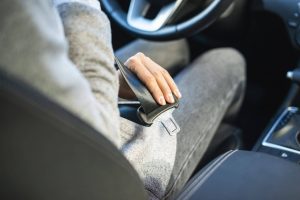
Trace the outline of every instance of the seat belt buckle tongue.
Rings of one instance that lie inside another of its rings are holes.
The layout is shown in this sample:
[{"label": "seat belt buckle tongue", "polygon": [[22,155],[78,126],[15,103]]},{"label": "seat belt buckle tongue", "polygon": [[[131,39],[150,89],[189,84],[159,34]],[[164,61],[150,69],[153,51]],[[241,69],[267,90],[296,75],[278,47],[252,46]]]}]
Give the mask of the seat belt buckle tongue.
[{"label": "seat belt buckle tongue", "polygon": [[[161,114],[163,115],[157,118],[159,119],[161,123],[167,131],[168,132],[170,136],[176,135],[180,130],[180,128],[173,116],[172,114],[173,110],[175,110],[176,109],[170,110],[172,112],[168,113],[170,111],[167,111],[167,113]],[[168,115],[166,117],[162,116],[164,115]]]},{"label": "seat belt buckle tongue", "polygon": [[173,117],[171,118],[170,118],[164,121],[161,121],[161,122],[169,134],[171,136],[175,135],[180,131],[180,127],[179,126],[176,122]]}]

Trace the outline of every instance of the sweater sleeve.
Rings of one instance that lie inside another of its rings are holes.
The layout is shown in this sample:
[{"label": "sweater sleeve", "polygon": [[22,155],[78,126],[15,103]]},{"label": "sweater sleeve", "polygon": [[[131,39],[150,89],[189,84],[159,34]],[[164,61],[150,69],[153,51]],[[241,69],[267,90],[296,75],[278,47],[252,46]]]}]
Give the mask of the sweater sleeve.
[{"label": "sweater sleeve", "polygon": [[69,45],[69,56],[72,61],[81,72],[86,79],[87,79],[98,104],[105,108],[105,111],[112,121],[107,121],[107,124],[111,126],[119,127],[118,95],[119,83],[117,72],[114,66],[114,58],[111,37],[111,32],[110,23],[107,17],[100,9],[99,1],[93,0],[57,0],[62,3],[56,4],[62,21],[65,35]]},{"label": "sweater sleeve", "polygon": [[[84,57],[83,61],[88,60],[91,66],[93,63],[103,71],[101,75],[101,81],[98,83],[100,87],[105,89],[100,89],[99,95],[96,100],[89,83],[74,64],[69,58],[69,48],[65,39],[63,28],[57,11],[50,0],[0,0],[0,69],[8,74],[17,78],[30,85],[48,97],[85,121],[104,135],[118,146],[119,142],[119,137],[118,112],[116,111],[117,91],[117,85],[115,72],[113,71],[112,56],[112,52],[103,54],[102,57],[98,58],[91,56]],[[92,34],[91,30],[86,31],[84,27],[78,26],[79,35],[88,37]],[[84,14],[90,9],[83,6]],[[106,48],[109,50],[109,46],[103,46],[103,53]],[[93,74],[93,69],[89,69],[89,73]],[[93,24],[101,28],[100,24]],[[72,52],[72,45],[70,45],[70,52]],[[76,4],[75,8],[82,6]],[[96,74],[91,76],[96,78]],[[87,42],[92,41],[83,39]]]}]

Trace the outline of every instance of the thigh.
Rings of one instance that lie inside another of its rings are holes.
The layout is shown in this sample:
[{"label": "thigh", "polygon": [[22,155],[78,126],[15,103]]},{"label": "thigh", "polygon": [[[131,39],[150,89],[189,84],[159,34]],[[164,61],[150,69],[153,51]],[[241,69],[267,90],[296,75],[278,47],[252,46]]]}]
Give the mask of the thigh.
[{"label": "thigh", "polygon": [[122,118],[121,119],[121,149],[123,153],[133,166],[138,173],[144,184],[145,188],[151,199],[162,199],[166,193],[166,189],[170,180],[175,160],[177,137],[176,135],[170,135],[158,119],[156,120],[151,127],[145,127]]},{"label": "thigh", "polygon": [[[202,157],[224,116],[228,108],[239,91],[244,88],[245,80],[245,63],[243,57],[235,50],[227,48],[209,51],[196,60],[191,66],[187,68],[175,78],[175,80],[182,93],[183,97],[180,102],[180,107],[174,112],[174,116],[181,128],[181,132],[177,136],[177,150],[176,157],[171,179],[169,183],[167,196],[172,197],[188,180]],[[240,96],[242,97],[242,92]]]},{"label": "thigh", "polygon": [[157,123],[149,127],[144,127],[129,121],[121,118],[121,138],[122,150],[124,154],[138,172],[144,183],[145,187],[152,199],[172,198],[182,187],[187,181],[201,158],[227,110],[239,90],[238,87],[243,87],[245,76],[244,68],[245,64],[241,55],[234,50],[230,49],[217,49],[209,52],[203,55],[176,77],[175,80],[181,90],[183,97],[180,102],[180,106],[174,113],[174,117],[180,126],[181,130],[178,135],[170,136],[161,124]]}]

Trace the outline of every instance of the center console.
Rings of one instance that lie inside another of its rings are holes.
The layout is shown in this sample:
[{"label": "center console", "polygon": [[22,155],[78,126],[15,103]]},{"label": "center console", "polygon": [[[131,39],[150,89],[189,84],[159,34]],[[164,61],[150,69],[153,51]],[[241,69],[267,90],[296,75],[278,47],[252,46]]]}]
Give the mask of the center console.
[{"label": "center console", "polygon": [[298,200],[300,196],[299,183],[300,185],[300,173],[299,166],[294,163],[262,153],[247,151],[231,151],[222,155],[213,161],[193,177],[185,187],[177,199],[178,200],[217,200],[221,199],[230,200],[281,200],[285,199],[290,200]]},{"label": "center console", "polygon": [[[299,188],[300,180],[300,108],[291,106],[293,104],[290,100],[289,103],[284,103],[277,115],[263,134],[252,151],[239,151],[241,150],[230,151],[218,157],[207,165],[191,179],[177,199],[194,200],[198,199],[207,200],[229,199],[234,200],[254,200],[279,200],[283,199],[296,200],[300,199],[300,192]],[[295,95],[291,95],[286,99],[291,100],[294,99]]]},{"label": "center console", "polygon": [[288,78],[294,82],[291,86],[290,91],[282,105],[279,109],[279,112],[275,118],[271,122],[269,126],[266,130],[262,135],[253,149],[255,151],[262,152],[286,159],[300,164],[300,107],[292,105],[299,105],[299,96],[300,74],[300,68],[297,68],[287,73]]},{"label": "center console", "polygon": [[259,141],[257,145],[254,150],[256,151],[263,152],[277,156],[300,164],[300,112],[299,108],[295,107],[287,107],[274,121],[263,136],[263,139]]},{"label": "center console", "polygon": [[[218,157],[207,165],[191,179],[177,199],[182,200],[198,200],[196,199],[209,200],[227,199],[236,200],[280,200],[284,199],[293,200],[298,200],[300,197],[299,183],[300,185],[300,170],[299,166],[300,162],[300,109],[297,107],[287,106],[293,104],[291,103],[282,105],[281,111],[272,121],[258,142],[253,151],[242,151],[240,150],[230,151]],[[292,96],[287,99],[293,99]]]}]

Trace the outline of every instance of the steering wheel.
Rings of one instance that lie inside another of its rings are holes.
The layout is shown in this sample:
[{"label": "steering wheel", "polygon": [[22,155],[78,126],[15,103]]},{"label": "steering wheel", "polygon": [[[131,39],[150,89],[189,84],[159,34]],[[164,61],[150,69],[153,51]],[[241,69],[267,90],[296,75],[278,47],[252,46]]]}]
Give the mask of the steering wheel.
[{"label": "steering wheel", "polygon": [[[206,28],[218,19],[218,18],[231,4],[234,0],[211,0],[204,10],[188,20],[175,24],[167,24],[170,19],[176,15],[176,13],[183,4],[193,0],[131,0],[128,12],[127,14],[120,6],[117,0],[100,0],[103,8],[107,11],[107,13],[116,23],[129,32],[138,37],[151,40],[171,40],[186,37],[201,31]],[[157,5],[160,4],[161,8],[153,19],[146,18],[146,14],[149,8],[153,5]],[[197,0],[201,2],[205,0]]]}]

